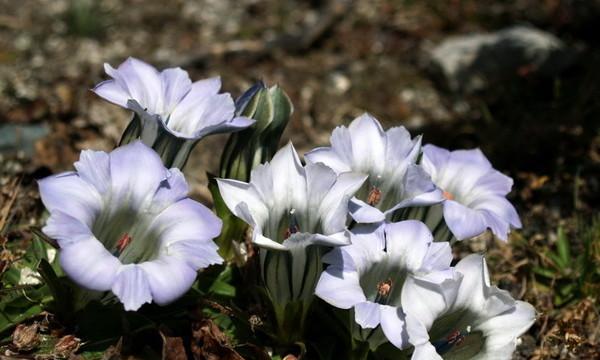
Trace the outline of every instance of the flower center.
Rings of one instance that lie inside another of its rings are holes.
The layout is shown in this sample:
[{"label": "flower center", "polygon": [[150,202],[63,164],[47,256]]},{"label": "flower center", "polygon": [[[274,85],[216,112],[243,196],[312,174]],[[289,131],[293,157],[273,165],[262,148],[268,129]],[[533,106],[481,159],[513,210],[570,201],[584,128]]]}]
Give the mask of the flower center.
[{"label": "flower center", "polygon": [[381,191],[378,187],[374,186],[372,186],[367,198],[367,203],[372,206],[374,206],[378,204],[381,200],[382,195]]},{"label": "flower center", "polygon": [[298,221],[295,214],[296,210],[292,208],[289,212],[288,226],[285,231],[284,234],[284,239],[288,239],[291,235],[300,231]]},{"label": "flower center", "polygon": [[387,280],[379,282],[377,285],[377,294],[375,300],[376,303],[383,304],[387,304],[387,301],[392,289],[392,286],[393,282],[389,277]]},{"label": "flower center", "polygon": [[453,347],[457,347],[461,345],[464,341],[466,336],[470,334],[471,330],[471,326],[467,326],[465,330],[454,330],[449,333],[446,337],[432,342],[432,345],[436,348],[436,352],[441,355],[449,352]]},{"label": "flower center", "polygon": [[155,258],[161,247],[159,230],[151,225],[156,215],[143,210],[138,210],[124,207],[119,209],[104,208],[97,217],[92,227],[92,232],[96,239],[101,242],[108,251],[120,260],[123,264],[140,263]]},{"label": "flower center", "polygon": [[454,200],[455,198],[455,196],[451,193],[447,191],[443,191],[442,194],[443,197],[447,200]]},{"label": "flower center", "polygon": [[360,272],[359,281],[361,287],[368,301],[374,302],[379,304],[396,306],[400,305],[400,298],[402,286],[407,275],[407,271],[403,264],[399,264],[397,260],[391,258],[386,254],[378,261],[373,263]]},{"label": "flower center", "polygon": [[478,315],[470,312],[467,308],[443,315],[434,322],[429,333],[432,345],[435,347],[437,353],[445,360],[451,360],[468,359],[473,357],[480,353],[484,346],[485,342],[485,337],[483,333],[472,328],[471,324],[474,322]]},{"label": "flower center", "polygon": [[118,253],[119,256],[131,242],[133,240],[131,236],[130,237],[128,233],[124,233],[123,235],[118,241],[116,245],[116,249]]}]

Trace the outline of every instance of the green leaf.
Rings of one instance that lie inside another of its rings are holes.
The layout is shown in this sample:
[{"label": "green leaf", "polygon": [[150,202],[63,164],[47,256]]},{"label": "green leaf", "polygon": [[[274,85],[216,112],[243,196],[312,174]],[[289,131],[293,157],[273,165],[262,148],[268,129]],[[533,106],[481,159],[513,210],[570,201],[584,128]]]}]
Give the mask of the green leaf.
[{"label": "green leaf", "polygon": [[558,229],[557,240],[557,250],[560,257],[565,268],[570,263],[571,259],[570,249],[570,245],[563,227],[561,225]]},{"label": "green leaf", "polygon": [[549,279],[552,279],[557,277],[556,273],[552,270],[546,268],[538,267],[533,267],[532,269],[534,273],[540,275]]}]

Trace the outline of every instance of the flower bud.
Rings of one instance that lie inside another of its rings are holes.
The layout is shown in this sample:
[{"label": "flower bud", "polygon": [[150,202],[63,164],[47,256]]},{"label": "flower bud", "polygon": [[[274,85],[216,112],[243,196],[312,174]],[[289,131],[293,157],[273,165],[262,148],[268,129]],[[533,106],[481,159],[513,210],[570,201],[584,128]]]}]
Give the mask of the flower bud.
[{"label": "flower bud", "polygon": [[292,103],[284,91],[277,85],[267,88],[263,83],[259,82],[247,90],[236,102],[236,116],[250,118],[257,121],[254,125],[237,133],[232,133],[223,152],[220,169],[220,177],[248,181],[252,169],[257,165],[269,161],[277,150],[279,141],[293,111]]}]

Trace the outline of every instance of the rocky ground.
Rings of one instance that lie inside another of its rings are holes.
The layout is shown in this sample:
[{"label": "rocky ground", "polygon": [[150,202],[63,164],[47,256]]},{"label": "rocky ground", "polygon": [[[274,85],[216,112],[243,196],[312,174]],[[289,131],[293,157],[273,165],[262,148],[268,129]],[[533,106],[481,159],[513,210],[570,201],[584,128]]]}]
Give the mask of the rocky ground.
[{"label": "rocky ground", "polygon": [[[24,249],[31,238],[29,228],[43,223],[43,214],[34,179],[71,168],[81,149],[112,149],[131,115],[101,100],[88,90],[104,78],[102,63],[116,65],[131,55],[161,67],[183,66],[196,79],[221,75],[225,89],[236,96],[258,79],[281,86],[290,96],[296,109],[284,138],[292,140],[301,153],[327,142],[331,130],[367,110],[387,125],[405,125],[414,134],[424,133],[424,141],[452,148],[481,147],[495,166],[515,178],[513,197],[525,224],[505,245],[486,238],[470,245],[473,251],[487,250],[494,279],[516,297],[530,301],[539,311],[538,320],[519,346],[518,358],[550,359],[593,358],[598,355],[600,335],[598,272],[580,269],[600,269],[600,218],[597,205],[600,201],[600,69],[600,49],[594,34],[600,15],[600,2],[560,0],[408,1],[377,0],[285,1],[202,1],[110,0],[0,0],[0,240]],[[186,169],[195,197],[207,204],[211,201],[206,186],[206,171],[216,172],[224,136],[213,136],[199,143]],[[572,255],[565,264],[558,264],[550,253],[558,252],[564,238]],[[0,273],[19,255],[17,250],[4,250],[0,259]]]}]

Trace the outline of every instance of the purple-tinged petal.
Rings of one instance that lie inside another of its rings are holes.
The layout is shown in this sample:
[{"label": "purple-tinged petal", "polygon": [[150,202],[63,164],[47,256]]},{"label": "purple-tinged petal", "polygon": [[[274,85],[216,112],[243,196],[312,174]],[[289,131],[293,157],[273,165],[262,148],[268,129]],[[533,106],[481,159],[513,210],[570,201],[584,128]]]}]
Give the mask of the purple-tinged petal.
[{"label": "purple-tinged petal", "polygon": [[167,171],[167,178],[162,181],[153,199],[153,206],[161,210],[178,201],[185,199],[188,195],[189,190],[188,185],[182,172],[178,168],[173,168]]},{"label": "purple-tinged petal", "polygon": [[432,242],[429,246],[425,259],[421,267],[422,270],[427,272],[444,270],[448,269],[453,259],[452,250],[448,242]]},{"label": "purple-tinged petal", "polygon": [[80,178],[88,183],[93,185],[100,194],[104,194],[110,187],[110,177],[111,179],[109,157],[108,153],[101,151],[83,150],[80,155],[79,161],[75,162],[74,165]]},{"label": "purple-tinged petal", "polygon": [[367,301],[356,304],[354,307],[355,322],[363,328],[373,328],[377,327],[380,323],[381,305],[379,304]]},{"label": "purple-tinged petal", "polygon": [[241,116],[243,117],[236,117],[232,119],[216,125],[209,127],[206,131],[202,132],[202,136],[213,134],[226,133],[239,131],[244,129],[254,124],[257,120]]},{"label": "purple-tinged petal", "polygon": [[410,134],[405,127],[401,126],[402,127],[392,127],[386,131],[387,137],[386,162],[386,166],[389,166],[393,168],[401,166],[402,160],[416,147],[420,146],[420,138],[419,136],[417,145],[412,142]]},{"label": "purple-tinged petal", "polygon": [[117,81],[113,80],[106,80],[96,85],[92,91],[98,95],[106,100],[124,108],[127,108],[127,102],[132,98],[125,88],[122,87]]},{"label": "purple-tinged petal", "polygon": [[76,173],[70,172],[60,174],[47,177],[38,181],[40,195],[43,203],[50,212],[54,210],[59,210],[77,219],[89,227],[91,227],[96,216],[102,206],[102,202],[99,194],[93,186],[82,179]]},{"label": "purple-tinged petal", "polygon": [[516,345],[516,340],[532,326],[536,319],[536,312],[532,305],[522,301],[515,301],[515,307],[505,312],[498,316],[492,317],[477,326],[477,329],[485,332],[488,336],[486,343],[486,347],[488,351],[504,347],[508,344],[512,345],[513,352]]},{"label": "purple-tinged petal", "polygon": [[395,346],[400,349],[406,348],[409,345],[408,340],[408,335],[405,326],[404,315],[401,309],[387,305],[380,305],[381,313],[381,327],[387,339]]},{"label": "purple-tinged petal", "polygon": [[350,214],[354,220],[358,223],[373,223],[380,222],[385,220],[385,214],[378,209],[354,197],[350,201],[348,205],[348,209]]},{"label": "purple-tinged petal", "polygon": [[498,217],[503,221],[509,223],[512,227],[516,228],[520,228],[522,225],[518,215],[514,207],[506,198],[498,196],[490,196],[478,200],[469,205],[473,208],[477,210],[483,210],[488,211],[494,214]]},{"label": "purple-tinged petal", "polygon": [[59,210],[53,210],[42,231],[51,238],[56,240],[61,248],[63,248],[74,242],[87,240],[91,237],[93,237],[90,228],[79,220]]},{"label": "purple-tinged petal", "polygon": [[218,246],[212,241],[186,240],[181,240],[168,245],[167,252],[171,255],[179,258],[183,260],[192,268],[196,270],[202,269],[214,264],[221,264],[223,260],[218,253]]},{"label": "purple-tinged petal", "polygon": [[[352,138],[349,130],[347,127],[339,126],[333,130],[330,140],[331,144],[331,149],[337,154],[338,158],[346,164],[347,168],[343,169],[344,171],[348,171],[352,170],[352,164],[353,162],[352,157],[353,151],[352,142]],[[324,163],[331,167],[334,164]],[[339,169],[340,173],[342,169]],[[334,168],[334,170],[338,170]]]},{"label": "purple-tinged petal", "polygon": [[452,233],[458,240],[462,240],[474,237],[479,235],[486,231],[487,227],[483,217],[480,213],[457,202],[452,200],[446,200],[443,204],[443,210],[444,218],[448,227]]},{"label": "purple-tinged petal", "polygon": [[475,189],[478,195],[493,195],[504,196],[508,194],[511,190],[513,185],[513,179],[496,170],[492,170],[486,174],[479,179],[475,185]]},{"label": "purple-tinged petal", "polygon": [[327,270],[322,273],[315,290],[315,294],[322,299],[337,308],[348,309],[358,303],[366,301],[365,296],[360,286],[359,282],[358,273],[351,271],[344,271],[334,266],[330,266]]},{"label": "purple-tinged petal", "polygon": [[127,90],[132,99],[135,100],[151,114],[158,114],[162,112],[163,105],[162,92],[162,85],[159,73],[154,67],[140,60],[130,57],[115,70],[105,63],[105,70],[109,76],[113,77],[121,87]]},{"label": "purple-tinged petal", "polygon": [[164,167],[160,158],[156,152],[139,141],[137,141],[116,149],[110,154],[111,191],[116,201],[124,203],[128,202],[133,209],[140,208],[145,202],[151,201],[161,182],[166,179],[168,175],[167,171]]},{"label": "purple-tinged petal", "polygon": [[112,291],[119,299],[123,303],[125,310],[130,311],[138,310],[144,303],[150,303],[152,300],[152,296],[147,274],[140,265],[132,264],[123,265],[117,275],[112,287]]},{"label": "purple-tinged petal", "polygon": [[426,225],[419,221],[413,220],[408,220],[395,223],[387,224],[385,229],[386,235],[386,251],[392,259],[400,263],[404,264],[409,271],[414,272],[419,271],[422,265],[429,248],[429,244],[433,243],[433,238],[429,230]]},{"label": "purple-tinged petal", "polygon": [[179,298],[189,290],[197,276],[196,270],[192,268],[185,262],[176,257],[168,256],[161,256],[158,259],[140,264],[139,267],[145,272],[151,293],[154,302],[160,305],[165,305]]},{"label": "purple-tinged petal", "polygon": [[220,235],[222,225],[222,221],[205,206],[191,199],[183,199],[173,204],[167,208],[157,216],[151,226],[160,232],[162,243],[167,246],[175,242],[182,240],[196,239],[201,240],[210,240]]},{"label": "purple-tinged petal", "polygon": [[170,114],[177,105],[192,88],[192,83],[187,72],[179,68],[170,68],[163,70],[160,74],[161,82],[162,84],[164,108],[163,112],[166,114]]},{"label": "purple-tinged petal", "polygon": [[101,243],[91,236],[85,240],[81,239],[78,241],[67,244],[65,247],[61,247],[60,256],[60,263],[62,268],[69,277],[79,285],[88,289],[99,291],[107,291],[111,288],[117,276],[121,264],[118,259],[108,252]]},{"label": "purple-tinged petal", "polygon": [[423,146],[423,154],[422,165],[429,174],[433,177],[438,176],[437,171],[444,168],[449,160],[450,155],[450,151],[436,146],[434,145],[428,144]]},{"label": "purple-tinged petal", "polygon": [[443,358],[436,352],[435,348],[431,343],[427,342],[418,346],[416,346],[411,357],[411,360],[443,360]]},{"label": "purple-tinged petal", "polygon": [[450,279],[440,284],[434,283],[410,276],[409,276],[404,283],[401,296],[403,310],[406,315],[406,320],[410,342],[414,345],[418,345],[430,340],[426,330],[430,329],[436,319],[449,309],[456,296],[460,282],[460,275],[456,279]]}]

